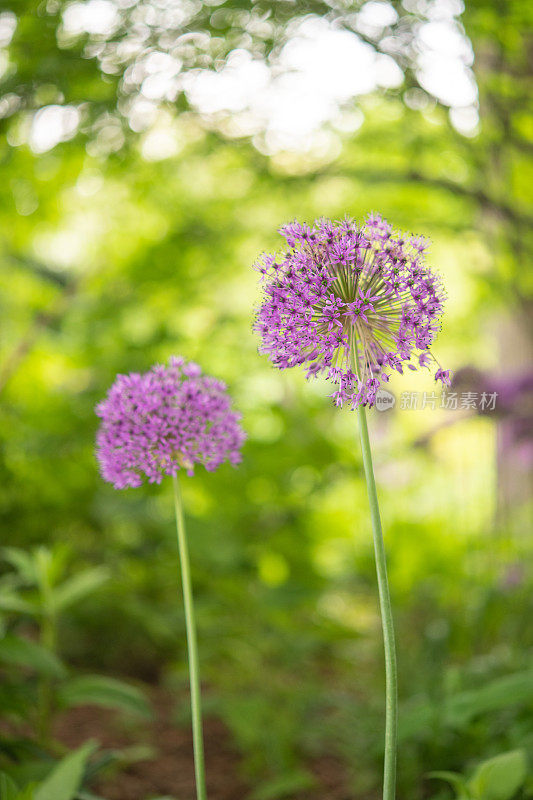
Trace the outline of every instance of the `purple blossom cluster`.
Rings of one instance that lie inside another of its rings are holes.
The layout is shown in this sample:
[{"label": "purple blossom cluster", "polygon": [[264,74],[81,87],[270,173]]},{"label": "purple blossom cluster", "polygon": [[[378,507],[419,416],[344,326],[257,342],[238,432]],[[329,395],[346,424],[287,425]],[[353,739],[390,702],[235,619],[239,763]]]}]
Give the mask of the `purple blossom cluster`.
[{"label": "purple blossom cluster", "polygon": [[192,362],[186,363],[181,357],[170,358],[169,366],[155,366],[143,374],[118,375],[105,400],[97,406],[96,413],[102,420],[97,436],[97,456],[103,478],[119,489],[140,486],[145,475],[150,483],[160,483],[164,475],[174,475],[183,467],[191,476],[195,464],[201,464],[209,471],[214,471],[226,460],[235,465],[241,461],[240,449],[246,437],[239,423],[240,415],[232,410],[225,384],[214,378],[202,375],[200,367]]},{"label": "purple blossom cluster", "polygon": [[275,366],[281,369],[304,364],[308,378],[322,373],[337,386],[332,396],[337,406],[347,402],[353,409],[361,404],[373,406],[381,383],[388,381],[392,370],[402,373],[405,366],[413,370],[435,364],[435,379],[449,386],[449,370],[442,369],[430,349],[440,326],[444,295],[440,279],[423,261],[428,242],[424,238],[396,233],[388,223],[378,215],[371,214],[361,227],[350,217],[340,222],[321,219],[312,227],[295,221],[279,229],[289,248],[281,257],[265,254],[255,266],[262,276],[264,296],[257,314],[254,327],[261,337],[260,352],[267,354]]}]

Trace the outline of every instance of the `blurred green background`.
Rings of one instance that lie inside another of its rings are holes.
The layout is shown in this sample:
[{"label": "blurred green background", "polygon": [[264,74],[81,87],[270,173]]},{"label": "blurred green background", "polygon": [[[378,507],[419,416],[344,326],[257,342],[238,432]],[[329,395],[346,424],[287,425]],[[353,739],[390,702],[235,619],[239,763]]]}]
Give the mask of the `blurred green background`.
[{"label": "blurred green background", "polygon": [[[533,797],[533,586],[531,530],[532,437],[531,210],[533,111],[530,103],[533,6],[520,0],[412,0],[401,2],[165,0],[2,0],[0,15],[0,320],[0,502],[4,563],[0,585],[1,767],[20,787],[45,775],[58,758],[90,736],[101,743],[80,798],[193,798],[185,642],[170,485],[117,492],[100,479],[94,457],[95,407],[119,372],[142,371],[179,353],[228,383],[248,434],[242,466],[183,479],[198,619],[207,722],[207,767],[211,798],[373,800],[379,797],[384,699],[382,646],[368,509],[354,414],[333,408],[323,381],[308,383],[300,371],[277,372],[259,355],[251,324],[259,292],[252,264],[261,251],[280,247],[277,227],[288,220],[381,213],[396,226],[431,237],[430,263],[443,275],[449,298],[435,352],[455,374],[458,409],[401,409],[402,392],[434,391],[429,373],[394,377],[395,409],[369,414],[397,626],[401,711],[398,800],[453,797],[452,786],[427,774],[447,769],[469,777],[486,760],[514,750],[531,765],[466,788],[464,797],[491,800]],[[498,392],[494,411],[461,408],[463,392]],[[126,717],[72,717],[89,701],[122,707]],[[162,761],[163,734],[149,740],[164,705],[171,716],[167,762]],[[154,701],[156,723],[134,717],[145,694]],[[96,672],[102,678],[88,689],[79,681]],[[173,729],[185,737],[178,752]]]}]

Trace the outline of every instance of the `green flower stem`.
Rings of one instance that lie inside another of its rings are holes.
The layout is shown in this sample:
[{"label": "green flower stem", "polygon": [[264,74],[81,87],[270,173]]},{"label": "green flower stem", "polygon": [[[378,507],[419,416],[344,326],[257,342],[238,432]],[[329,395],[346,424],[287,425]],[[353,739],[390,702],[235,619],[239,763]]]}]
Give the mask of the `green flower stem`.
[{"label": "green flower stem", "polygon": [[397,670],[394,629],[387,573],[386,558],[372,460],[365,406],[359,405],[358,410],[360,438],[372,523],[382,625],[384,642],[386,674],[386,711],[383,790],[383,800],[395,800],[396,774],[397,728]]},{"label": "green flower stem", "polygon": [[[397,667],[394,628],[387,572],[386,557],[372,459],[365,407],[361,405],[357,407],[360,438],[373,532],[374,546],[384,644],[386,675],[386,707],[383,790],[383,800],[394,800],[396,783],[397,738],[398,710]],[[352,342],[352,362],[355,371],[359,374],[355,346]]]},{"label": "green flower stem", "polygon": [[175,510],[178,542],[181,570],[188,650],[191,701],[193,741],[197,800],[206,800],[203,734],[197,641],[195,620],[188,551],[183,512],[183,505],[178,477],[174,475],[173,479]]}]

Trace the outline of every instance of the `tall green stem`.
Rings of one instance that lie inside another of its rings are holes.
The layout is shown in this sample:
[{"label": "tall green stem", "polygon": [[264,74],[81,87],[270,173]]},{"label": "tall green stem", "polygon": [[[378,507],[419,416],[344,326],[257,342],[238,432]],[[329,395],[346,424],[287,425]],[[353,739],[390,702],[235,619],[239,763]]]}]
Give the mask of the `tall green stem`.
[{"label": "tall green stem", "polygon": [[386,678],[386,712],[383,791],[383,800],[395,800],[397,733],[397,672],[394,629],[387,573],[386,558],[369,439],[365,406],[359,406],[358,410],[360,437],[373,530],[374,546],[385,654]]},{"label": "tall green stem", "polygon": [[[358,411],[359,430],[372,524],[376,567],[384,644],[386,676],[386,707],[383,790],[383,800],[394,800],[396,783],[397,735],[398,710],[397,667],[393,618],[387,572],[386,557],[372,459],[365,407],[359,404]],[[354,342],[352,348],[353,365],[358,375],[358,365]]]},{"label": "tall green stem", "polygon": [[206,800],[207,796],[206,792],[203,735],[197,641],[195,620],[188,551],[184,520],[182,499],[178,477],[173,475],[174,496],[177,533],[181,570],[188,650],[192,719],[193,741],[197,800]]}]

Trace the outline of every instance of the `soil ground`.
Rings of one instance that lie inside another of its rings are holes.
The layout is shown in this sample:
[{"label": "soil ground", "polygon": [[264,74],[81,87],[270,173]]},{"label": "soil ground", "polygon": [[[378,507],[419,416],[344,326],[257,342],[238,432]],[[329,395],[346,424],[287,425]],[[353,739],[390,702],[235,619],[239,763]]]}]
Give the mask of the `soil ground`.
[{"label": "soil ground", "polygon": [[[93,737],[103,748],[113,751],[121,750],[132,755],[132,761],[104,771],[92,787],[93,791],[107,800],[142,800],[167,797],[177,800],[195,800],[192,741],[190,730],[178,727],[171,716],[176,703],[164,689],[156,689],[151,693],[155,714],[151,722],[124,727],[124,719],[106,710],[91,706],[72,709],[57,720],[55,734],[58,740],[72,749]],[[232,743],[230,734],[220,720],[208,717],[204,723],[205,751],[208,795],[211,800],[243,800],[248,796],[251,788],[245,781],[240,757]],[[342,778],[343,769],[335,760],[325,757],[308,766],[316,779],[316,788],[294,796],[289,800],[352,800]],[[138,748],[147,748],[144,753]]]}]

